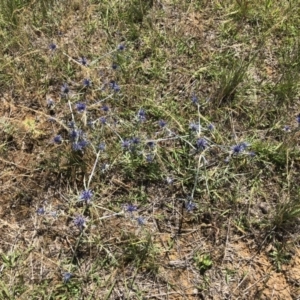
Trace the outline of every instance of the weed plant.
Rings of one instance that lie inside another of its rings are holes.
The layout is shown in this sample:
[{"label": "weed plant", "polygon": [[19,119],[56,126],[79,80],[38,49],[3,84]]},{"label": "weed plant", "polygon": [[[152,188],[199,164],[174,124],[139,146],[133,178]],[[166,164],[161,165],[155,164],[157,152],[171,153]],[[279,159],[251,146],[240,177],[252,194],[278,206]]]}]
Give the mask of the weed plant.
[{"label": "weed plant", "polygon": [[[1,108],[0,160],[2,165],[1,256],[0,294],[6,299],[181,299],[214,298],[216,289],[220,298],[254,299],[264,288],[256,282],[247,282],[237,266],[240,262],[230,265],[228,254],[235,243],[251,244],[254,256],[265,251],[274,270],[281,272],[292,260],[299,243],[296,235],[299,229],[300,207],[298,183],[299,159],[299,48],[296,30],[300,24],[294,14],[299,11],[299,1],[269,1],[255,5],[247,1],[189,1],[183,4],[179,1],[42,1],[0,0],[0,36],[3,46],[0,54]],[[291,283],[294,300],[300,295]],[[226,290],[216,283],[226,282]]]}]

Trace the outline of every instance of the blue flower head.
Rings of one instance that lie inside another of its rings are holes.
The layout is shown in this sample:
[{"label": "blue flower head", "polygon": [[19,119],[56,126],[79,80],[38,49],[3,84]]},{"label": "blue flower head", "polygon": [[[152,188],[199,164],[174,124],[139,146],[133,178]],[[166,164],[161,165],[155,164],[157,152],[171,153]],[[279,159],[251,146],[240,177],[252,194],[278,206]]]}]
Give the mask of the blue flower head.
[{"label": "blue flower head", "polygon": [[124,150],[129,150],[131,144],[130,140],[125,140],[123,141],[122,141],[121,145]]},{"label": "blue flower head", "polygon": [[106,117],[100,117],[99,120],[101,124],[105,125],[107,120],[106,121]]},{"label": "blue flower head", "polygon": [[209,124],[207,128],[209,129],[207,130],[213,131],[214,129],[214,125],[213,124]]},{"label": "blue flower head", "polygon": [[125,204],[125,209],[127,212],[132,213],[137,210],[137,206],[131,204],[127,204],[126,206]]},{"label": "blue flower head", "polygon": [[70,137],[72,141],[73,141],[77,140],[82,134],[82,131],[80,130],[74,129],[70,131]]},{"label": "blue flower head", "polygon": [[48,109],[54,108],[55,104],[54,100],[52,98],[48,98],[50,99],[47,99],[47,108],[50,108]]},{"label": "blue flower head", "polygon": [[93,195],[92,191],[88,189],[89,190],[86,190],[82,191],[79,199],[81,200],[79,201],[84,201],[88,204],[90,203]]},{"label": "blue flower head", "polygon": [[72,274],[68,272],[67,272],[63,274],[63,281],[64,283],[68,283],[70,280],[72,276]]},{"label": "blue flower head", "polygon": [[63,143],[62,142],[62,136],[60,135],[56,135],[53,139],[54,143],[59,144]]},{"label": "blue flower head", "polygon": [[36,213],[39,215],[41,215],[45,214],[45,209],[42,207],[41,207],[37,209]]},{"label": "blue flower head", "polygon": [[57,45],[52,42],[51,44],[50,42],[49,48],[51,51],[55,51],[57,49]]},{"label": "blue flower head", "polygon": [[101,151],[105,151],[106,147],[105,143],[103,142],[102,142],[98,145],[98,149]]},{"label": "blue flower head", "polygon": [[235,145],[232,147],[233,154],[239,154],[245,149],[239,144]]},{"label": "blue flower head", "polygon": [[159,120],[158,123],[159,127],[164,128],[167,124],[167,122],[163,120]]},{"label": "blue flower head", "polygon": [[125,48],[124,44],[119,44],[117,48],[119,51],[123,51]]},{"label": "blue flower head", "polygon": [[87,66],[88,65],[88,61],[87,61],[86,57],[81,57],[79,60],[79,64],[80,62],[83,66]]},{"label": "blue flower head", "polygon": [[148,147],[153,149],[155,146],[155,142],[153,141],[148,141],[147,144]]},{"label": "blue flower head", "polygon": [[196,204],[194,202],[190,201],[188,201],[185,206],[187,211],[189,212],[193,211],[196,207]]},{"label": "blue flower head", "polygon": [[141,108],[138,112],[137,116],[140,122],[144,122],[146,119],[146,114],[145,110]]},{"label": "blue flower head", "polygon": [[137,137],[133,137],[131,140],[132,144],[137,145],[140,143],[140,139]]},{"label": "blue flower head", "polygon": [[78,102],[76,105],[76,107],[77,111],[81,113],[85,111],[86,109],[86,104],[82,102]]},{"label": "blue flower head", "polygon": [[236,154],[237,155],[243,152],[249,145],[248,143],[242,142],[238,144],[233,146],[232,149],[233,154]]},{"label": "blue flower head", "polygon": [[120,87],[115,81],[111,81],[110,84],[111,89],[115,90],[113,91],[115,92],[119,92],[120,91]]},{"label": "blue flower head", "polygon": [[146,157],[146,161],[149,163],[153,162],[154,158],[155,157],[151,154],[147,154]]},{"label": "blue flower head", "polygon": [[77,143],[80,145],[80,146],[82,150],[88,146],[89,144],[90,143],[86,140],[82,139],[82,140]]},{"label": "blue flower head", "polygon": [[79,215],[75,217],[74,219],[74,223],[81,231],[85,225],[86,221],[85,217],[81,215]]},{"label": "blue flower head", "polygon": [[201,151],[202,151],[206,148],[207,148],[208,143],[207,142],[204,138],[201,138],[197,140],[196,143],[196,148]]},{"label": "blue flower head", "polygon": [[193,123],[193,122],[189,124],[189,129],[192,131],[199,131],[200,129],[200,125],[196,123]]},{"label": "blue flower head", "polygon": [[72,129],[75,129],[76,127],[76,125],[74,121],[70,121],[69,123],[68,121],[68,127]]},{"label": "blue flower head", "polygon": [[103,105],[101,109],[105,112],[108,112],[109,110],[109,106],[105,105]]},{"label": "blue flower head", "polygon": [[139,217],[136,219],[138,223],[138,225],[142,226],[146,223],[145,222],[144,218],[140,217]]},{"label": "blue flower head", "polygon": [[69,87],[67,83],[64,83],[61,88],[62,93],[65,95],[67,95],[70,91]]},{"label": "blue flower head", "polygon": [[77,142],[74,142],[72,145],[73,150],[76,151],[83,151],[85,147],[86,148],[88,146],[89,142],[83,139]]},{"label": "blue flower head", "polygon": [[193,104],[198,104],[199,101],[197,96],[194,94],[193,93],[191,100]]},{"label": "blue flower head", "polygon": [[91,80],[89,79],[84,79],[83,82],[84,87],[88,88],[89,87],[91,86]]}]

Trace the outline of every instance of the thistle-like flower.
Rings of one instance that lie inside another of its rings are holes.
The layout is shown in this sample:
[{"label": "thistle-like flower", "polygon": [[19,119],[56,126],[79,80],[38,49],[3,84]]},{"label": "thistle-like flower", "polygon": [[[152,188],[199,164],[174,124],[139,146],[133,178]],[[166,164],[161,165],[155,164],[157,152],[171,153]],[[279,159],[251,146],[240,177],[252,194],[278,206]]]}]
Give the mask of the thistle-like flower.
[{"label": "thistle-like flower", "polygon": [[78,102],[76,105],[76,110],[81,113],[83,113],[86,109],[86,104],[82,102]]},{"label": "thistle-like flower", "polygon": [[190,201],[188,201],[185,206],[187,211],[189,212],[193,211],[196,207],[196,204],[194,202]]},{"label": "thistle-like flower", "polygon": [[153,141],[148,141],[146,144],[149,148],[153,149],[155,146],[155,142]]},{"label": "thistle-like flower", "polygon": [[87,88],[91,86],[91,80],[86,78],[86,79],[83,80],[83,85],[86,89]]},{"label": "thistle-like flower", "polygon": [[101,124],[105,125],[107,121],[106,117],[100,117],[99,120]]},{"label": "thistle-like flower", "polygon": [[242,142],[238,144],[233,146],[232,149],[233,154],[237,155],[243,152],[249,145],[249,144],[245,142]]},{"label": "thistle-like flower", "polygon": [[126,212],[128,212],[132,214],[133,212],[137,210],[137,206],[130,204],[128,204],[124,206]]},{"label": "thistle-like flower", "polygon": [[61,90],[64,95],[68,95],[68,94],[70,91],[69,87],[67,83],[64,83],[61,88]]},{"label": "thistle-like flower", "polygon": [[197,96],[194,94],[193,94],[191,98],[192,103],[194,104],[198,104],[199,101]]},{"label": "thistle-like flower", "polygon": [[51,51],[55,51],[57,49],[57,45],[52,42],[51,44],[50,42],[49,48]]},{"label": "thistle-like flower", "polygon": [[81,130],[73,129],[72,129],[69,134],[70,135],[70,139],[73,141],[75,141],[82,135],[82,131]]},{"label": "thistle-like flower", "polygon": [[206,148],[207,148],[208,143],[207,142],[204,138],[201,138],[197,140],[196,143],[196,148],[201,151],[202,151]]},{"label": "thistle-like flower", "polygon": [[108,106],[104,104],[101,109],[105,112],[108,112],[109,110],[109,106]]},{"label": "thistle-like flower", "polygon": [[91,190],[87,189],[89,190],[86,190],[82,191],[80,196],[79,199],[81,201],[85,201],[87,205],[88,204],[91,202],[93,194]]},{"label": "thistle-like flower", "polygon": [[87,61],[86,57],[82,57],[78,60],[80,64],[81,63],[83,66],[87,66],[88,65],[88,61]]},{"label": "thistle-like flower", "polygon": [[63,281],[64,283],[68,283],[70,280],[72,276],[72,274],[68,272],[67,272],[63,274]]},{"label": "thistle-like flower", "polygon": [[57,135],[53,138],[53,142],[57,144],[61,144],[63,140],[61,135]]},{"label": "thistle-like flower", "polygon": [[74,219],[74,223],[82,232],[84,225],[85,227],[86,221],[86,220],[84,216],[80,215],[79,215],[75,217]]},{"label": "thistle-like flower", "polygon": [[45,209],[42,207],[41,207],[37,209],[36,213],[39,215],[41,215],[45,214]]},{"label": "thistle-like flower", "polygon": [[133,137],[131,140],[132,144],[137,145],[140,143],[140,139],[137,137]]},{"label": "thistle-like flower", "polygon": [[154,158],[155,157],[151,154],[147,154],[146,157],[146,161],[149,163],[153,162]]},{"label": "thistle-like flower", "polygon": [[115,81],[111,81],[110,83],[110,87],[115,91],[113,92],[119,92],[120,91],[120,87]]},{"label": "thistle-like flower", "polygon": [[86,148],[88,146],[89,142],[83,139],[84,140],[77,141],[79,142],[74,142],[72,145],[73,150],[76,151],[83,151],[85,147]]},{"label": "thistle-like flower", "polygon": [[164,128],[167,124],[167,122],[163,120],[159,120],[158,123],[159,127]]},{"label": "thistle-like flower", "polygon": [[125,139],[127,140],[122,141],[121,145],[124,150],[129,150],[131,145],[131,144],[130,140]]},{"label": "thistle-like flower", "polygon": [[140,108],[137,114],[138,119],[140,122],[144,122],[146,119],[146,114],[145,110],[141,108],[141,110]]},{"label": "thistle-like flower", "polygon": [[98,149],[101,151],[105,151],[106,147],[105,143],[103,142],[102,142],[98,145]]},{"label": "thistle-like flower", "polygon": [[201,127],[199,124],[191,122],[189,125],[189,129],[192,131],[197,131],[195,132],[200,131]]},{"label": "thistle-like flower", "polygon": [[52,98],[48,98],[50,99],[47,99],[47,108],[49,109],[53,109],[55,105],[55,103],[53,99]]},{"label": "thistle-like flower", "polygon": [[136,219],[138,223],[138,225],[142,226],[145,225],[145,221],[144,218],[140,217],[136,217],[138,218]]},{"label": "thistle-like flower", "polygon": [[208,130],[213,131],[215,127],[214,126],[213,124],[210,124],[207,126]]},{"label": "thistle-like flower", "polygon": [[117,48],[119,51],[123,51],[125,48],[124,44],[119,44]]}]

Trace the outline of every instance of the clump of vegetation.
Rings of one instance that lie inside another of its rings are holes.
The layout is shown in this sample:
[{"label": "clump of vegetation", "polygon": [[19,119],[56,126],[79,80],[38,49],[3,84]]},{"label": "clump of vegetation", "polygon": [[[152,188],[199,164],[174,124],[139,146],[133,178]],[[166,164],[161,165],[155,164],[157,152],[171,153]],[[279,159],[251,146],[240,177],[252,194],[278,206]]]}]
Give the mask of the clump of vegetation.
[{"label": "clump of vegetation", "polygon": [[[251,4],[249,1],[199,2],[137,1],[0,1],[0,36],[3,44],[0,52],[1,104],[0,160],[2,165],[2,203],[0,213],[2,228],[0,257],[2,263],[0,291],[5,299],[164,299],[214,298],[217,290],[219,298],[254,298],[262,293],[269,293],[267,281],[272,275],[269,271],[281,272],[293,261],[299,228],[299,150],[297,140],[299,135],[300,114],[296,103],[299,97],[299,51],[296,29],[300,24],[297,15],[299,1],[285,3],[284,1]],[[258,271],[255,268],[270,264],[268,269],[269,277],[255,278],[266,270]],[[300,297],[299,290],[283,297]],[[267,258],[261,265],[254,258]],[[294,277],[289,288],[294,291]],[[247,272],[256,280],[247,279]],[[249,271],[249,264],[257,266]]]}]

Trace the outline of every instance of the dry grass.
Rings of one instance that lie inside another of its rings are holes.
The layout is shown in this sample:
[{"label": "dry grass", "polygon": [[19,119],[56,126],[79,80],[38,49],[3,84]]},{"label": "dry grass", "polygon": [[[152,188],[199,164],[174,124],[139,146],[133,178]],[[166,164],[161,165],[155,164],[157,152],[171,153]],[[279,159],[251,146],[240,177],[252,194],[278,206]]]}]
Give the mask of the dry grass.
[{"label": "dry grass", "polygon": [[[0,53],[1,102],[0,161],[1,169],[0,224],[1,228],[0,245],[0,299],[294,299],[300,298],[299,247],[299,221],[300,213],[299,190],[299,119],[299,1],[266,1],[262,3],[247,1],[95,1],[40,1],[0,0],[0,36],[3,46]],[[79,201],[83,191],[92,191],[91,201]],[[91,86],[83,87],[84,79],[91,79]],[[63,94],[62,84],[68,84],[69,92]],[[84,103],[83,112],[77,112],[78,103]],[[80,226],[78,216],[82,216],[86,223]],[[59,144],[53,141],[58,134],[62,140]],[[87,59],[88,65],[82,64],[82,57]],[[70,136],[74,128],[77,132],[74,138]]]}]

